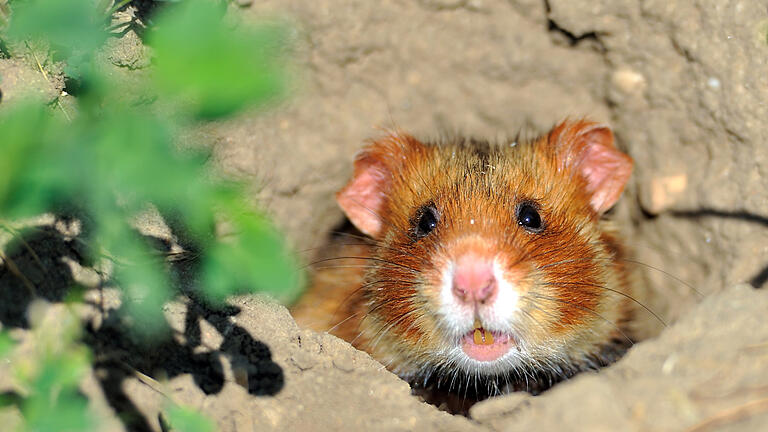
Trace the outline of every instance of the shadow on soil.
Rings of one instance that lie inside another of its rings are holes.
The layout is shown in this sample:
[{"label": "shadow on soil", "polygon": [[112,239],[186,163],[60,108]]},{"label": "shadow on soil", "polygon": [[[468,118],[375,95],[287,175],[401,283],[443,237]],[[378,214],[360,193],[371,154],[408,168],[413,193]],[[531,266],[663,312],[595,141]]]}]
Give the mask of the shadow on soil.
[{"label": "shadow on soil", "polygon": [[[670,213],[674,216],[681,218],[695,219],[710,218],[733,219],[760,225],[768,229],[768,217],[754,214],[744,211],[726,211],[706,208],[702,209],[689,211],[674,211]],[[763,288],[768,281],[768,263],[747,281],[750,285],[757,289]]]},{"label": "shadow on soil", "polygon": [[[263,343],[253,339],[247,331],[231,322],[230,317],[238,314],[241,309],[230,306],[216,306],[208,304],[181,287],[195,279],[196,259],[183,259],[171,263],[171,277],[178,292],[189,298],[182,337],[175,337],[169,327],[160,339],[150,343],[140,340],[128,330],[121,317],[121,310],[106,310],[98,304],[92,304],[102,313],[103,323],[96,328],[91,322],[85,325],[82,340],[93,352],[95,374],[107,400],[127,429],[133,431],[151,431],[149,421],[123,390],[123,381],[136,377],[137,372],[152,377],[172,378],[182,374],[191,374],[198,387],[206,394],[217,394],[224,386],[222,359],[226,357],[241,371],[247,372],[247,382],[241,379],[251,395],[274,395],[284,387],[284,375],[282,369],[273,361],[269,347]],[[29,328],[26,309],[33,300],[40,298],[52,303],[64,302],[75,284],[67,259],[87,266],[86,253],[83,243],[75,239],[68,239],[52,227],[33,227],[21,233],[5,248],[5,259],[0,266],[0,321],[4,328]],[[201,350],[201,320],[206,321],[224,337],[221,346],[216,349],[207,346]],[[166,253],[170,246],[160,239],[146,238],[153,245]]]}]

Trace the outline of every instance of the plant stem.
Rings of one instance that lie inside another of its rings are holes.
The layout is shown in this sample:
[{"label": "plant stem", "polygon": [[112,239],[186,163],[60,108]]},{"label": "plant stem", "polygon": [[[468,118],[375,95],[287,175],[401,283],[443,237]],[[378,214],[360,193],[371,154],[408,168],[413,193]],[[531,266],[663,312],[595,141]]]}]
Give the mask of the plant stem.
[{"label": "plant stem", "polygon": [[132,1],[133,0],[121,0],[116,4],[108,11],[107,16],[111,16],[113,14],[118,10]]},{"label": "plant stem", "polygon": [[[31,47],[27,41],[25,41],[25,45],[33,57],[42,75],[46,81],[50,84],[51,82],[46,72],[42,66],[35,52]],[[60,108],[68,122],[71,122],[72,120],[62,104],[58,96],[56,99],[56,105]]]}]

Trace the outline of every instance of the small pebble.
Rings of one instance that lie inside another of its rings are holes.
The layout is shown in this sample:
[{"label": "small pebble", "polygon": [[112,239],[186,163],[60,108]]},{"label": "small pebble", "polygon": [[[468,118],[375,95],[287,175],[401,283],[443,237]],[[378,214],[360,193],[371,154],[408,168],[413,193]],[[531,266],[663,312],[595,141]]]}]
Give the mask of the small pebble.
[{"label": "small pebble", "polygon": [[613,73],[612,80],[613,85],[624,93],[639,93],[646,87],[646,81],[643,75],[633,70],[626,68],[621,69],[617,70]]},{"label": "small pebble", "polygon": [[647,196],[644,203],[644,209],[652,214],[659,214],[673,206],[683,195],[687,187],[687,175],[683,173],[653,178],[647,188]]},{"label": "small pebble", "polygon": [[299,369],[303,371],[310,369],[317,363],[315,357],[304,351],[300,351],[291,356],[291,362]]},{"label": "small pebble", "polygon": [[338,357],[333,360],[333,365],[338,369],[345,372],[350,372],[354,370],[355,366],[351,358],[345,357]]}]

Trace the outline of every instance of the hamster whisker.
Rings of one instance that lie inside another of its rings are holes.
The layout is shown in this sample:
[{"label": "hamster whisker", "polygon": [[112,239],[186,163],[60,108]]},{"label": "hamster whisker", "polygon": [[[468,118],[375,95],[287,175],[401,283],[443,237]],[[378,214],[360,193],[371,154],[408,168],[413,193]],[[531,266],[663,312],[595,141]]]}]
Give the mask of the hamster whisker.
[{"label": "hamster whisker", "polygon": [[[336,234],[356,239],[364,240],[369,240],[369,242],[357,243],[343,243],[344,246],[375,246],[376,248],[394,251],[417,259],[430,266],[433,264],[425,258],[412,253],[402,248],[386,245],[381,241],[372,239],[368,237],[357,235],[351,233],[337,232]],[[339,247],[336,245],[330,245],[326,247]]]},{"label": "hamster whisker", "polygon": [[310,267],[320,263],[346,259],[356,259],[366,261],[371,261],[383,263],[405,269],[417,275],[421,273],[418,269],[396,262],[380,258],[373,257],[359,256],[339,256],[341,257],[326,258],[317,260],[307,264],[304,268]]},{"label": "hamster whisker", "polygon": [[[364,316],[360,323],[369,317],[373,316],[373,312],[377,311],[379,308],[383,307],[388,306],[388,302],[377,302],[377,304],[375,304],[371,303],[371,308],[368,313]],[[410,297],[408,296],[404,296],[402,297],[395,297],[392,299],[397,300],[406,299]]]},{"label": "hamster whisker", "polygon": [[375,351],[376,347],[382,338],[386,333],[397,325],[401,323],[408,318],[413,314],[418,313],[417,309],[413,309],[400,316],[388,321],[384,324],[387,326],[378,331],[374,334],[375,340],[371,346],[371,351]]},{"label": "hamster whisker", "polygon": [[342,231],[334,231],[330,233],[333,236],[341,236],[354,239],[360,240],[365,242],[368,244],[372,243],[376,245],[384,245],[384,242],[377,240],[365,235],[358,234]]},{"label": "hamster whisker", "polygon": [[367,269],[371,266],[363,264],[351,264],[349,265],[337,265],[317,266],[313,267],[313,270],[317,271],[318,270],[341,269],[348,268]]},{"label": "hamster whisker", "polygon": [[[538,325],[542,330],[544,334],[548,333],[548,331],[546,327],[529,312],[522,308],[519,308],[520,312],[524,314],[529,319]],[[532,303],[531,306],[538,310],[539,311],[546,314],[551,314],[543,309]]]},{"label": "hamster whisker", "polygon": [[359,315],[359,311],[355,313],[342,320],[333,326],[326,330],[327,334],[332,332],[341,325],[345,323],[347,321],[353,318],[358,315]]},{"label": "hamster whisker", "polygon": [[[386,279],[379,279],[362,285],[354,290],[349,294],[342,300],[334,313],[332,318],[335,318],[344,305],[358,293],[366,288],[379,284],[388,283],[397,284],[399,285],[412,283],[408,280]],[[337,327],[345,322],[351,318],[351,316],[338,323],[328,330],[329,333]],[[356,312],[353,316],[358,314]]]},{"label": "hamster whisker", "polygon": [[569,286],[576,287],[591,287],[600,289],[620,295],[632,301],[644,309],[667,328],[668,325],[660,316],[647,306],[627,293],[622,292],[608,287],[604,285],[588,283],[586,282],[547,282],[542,284],[547,286],[562,287]]},{"label": "hamster whisker", "polygon": [[638,265],[657,271],[685,286],[691,290],[698,295],[700,299],[704,298],[704,295],[690,284],[681,279],[674,275],[664,270],[654,266],[638,261],[630,259],[623,258],[619,260],[621,261]]},{"label": "hamster whisker", "polygon": [[554,297],[542,295],[537,293],[529,293],[524,296],[529,298],[532,296],[537,299],[548,300],[564,304],[569,305],[580,310],[591,313],[601,319],[610,324],[632,345],[634,345],[634,341],[623,331],[622,331],[620,327],[597,312],[589,308],[580,305],[576,303]]},{"label": "hamster whisker", "polygon": [[[536,304],[537,303],[532,301],[529,305],[531,307],[555,320],[559,319],[559,316],[555,315],[552,311],[547,310],[546,308],[540,307]],[[592,334],[594,335],[598,335],[598,334],[594,329],[590,328],[586,329]],[[549,333],[548,332],[545,328],[545,333]],[[522,308],[521,311],[523,310]]]},{"label": "hamster whisker", "polygon": [[578,262],[595,260],[596,261],[606,261],[611,262],[616,261],[620,261],[645,267],[646,268],[657,271],[677,282],[686,287],[696,294],[701,298],[704,298],[703,294],[690,284],[668,272],[659,268],[642,262],[626,258],[608,257],[586,257],[582,258],[576,258],[563,260],[556,262],[543,265],[537,268],[540,270],[564,264]]}]

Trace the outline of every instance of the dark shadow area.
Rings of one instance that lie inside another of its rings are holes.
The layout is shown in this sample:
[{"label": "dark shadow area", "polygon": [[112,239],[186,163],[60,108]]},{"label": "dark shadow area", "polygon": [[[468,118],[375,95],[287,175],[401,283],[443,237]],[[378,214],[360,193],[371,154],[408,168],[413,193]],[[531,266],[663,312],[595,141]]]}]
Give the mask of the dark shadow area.
[{"label": "dark shadow area", "polygon": [[74,282],[70,267],[63,261],[67,258],[81,263],[83,251],[79,243],[74,240],[68,240],[52,227],[35,227],[20,232],[5,248],[4,259],[0,264],[0,322],[6,327],[30,328],[26,313],[29,304],[36,298],[41,298],[51,302],[60,302],[64,300]]},{"label": "dark shadow area", "polygon": [[162,9],[166,4],[174,2],[150,0],[134,0],[125,5],[119,10],[123,10],[130,6],[134,7],[136,11],[136,17],[146,24],[151,23],[151,17],[156,11]]},{"label": "dark shadow area", "polygon": [[598,51],[603,52],[607,51],[605,47],[598,37],[597,33],[593,31],[578,36],[568,30],[561,27],[553,20],[549,16],[551,8],[549,1],[545,0],[544,3],[546,12],[548,17],[547,20],[547,30],[551,33],[555,33],[563,37],[571,47],[576,46],[582,43],[588,43]]},{"label": "dark shadow area", "polygon": [[[238,379],[238,383],[247,387],[251,395],[274,395],[284,387],[283,370],[273,361],[269,347],[254,338],[243,328],[233,324],[229,318],[241,312],[234,306],[209,304],[197,292],[199,253],[190,242],[190,250],[176,256],[170,255],[171,245],[168,241],[152,237],[144,237],[150,246],[168,257],[169,281],[178,294],[185,294],[189,301],[183,330],[176,334],[168,327],[159,339],[148,342],[132,332],[121,309],[106,310],[99,301],[90,304],[101,313],[103,321],[97,326],[90,322],[84,323],[83,341],[93,353],[95,375],[108,402],[129,431],[150,431],[150,423],[124,390],[124,380],[136,378],[138,373],[163,380],[190,373],[198,388],[206,394],[218,394],[225,384],[223,359],[227,358],[246,380]],[[4,250],[5,259],[0,266],[0,320],[5,328],[28,328],[27,311],[29,305],[35,298],[42,298],[52,303],[62,302],[67,298],[74,284],[72,272],[65,261],[69,259],[83,265],[88,264],[86,246],[80,239],[68,239],[51,226],[40,226],[19,232]],[[207,321],[223,336],[221,347],[202,346],[201,320]],[[88,238],[89,225],[85,216],[81,238]],[[10,393],[0,397],[9,403],[19,402]],[[63,216],[57,222],[66,224],[72,222],[75,216]]]},{"label": "dark shadow area", "polygon": [[[670,214],[675,217],[691,219],[714,218],[729,219],[733,219],[761,225],[768,228],[768,216],[764,216],[755,214],[741,210],[735,211],[727,211],[707,208],[703,209],[683,211],[671,211]],[[757,289],[763,288],[768,281],[768,264],[767,264],[751,278],[747,281],[750,285]]]},{"label": "dark shadow area", "polygon": [[[140,38],[145,39],[146,33],[154,27],[153,17],[167,7],[173,7],[177,1],[161,0],[134,0],[117,10],[124,10],[131,6],[135,11],[135,18],[141,23],[132,22],[128,24],[128,29],[135,31]],[[226,7],[226,2],[221,2],[221,16],[223,17]]]},{"label": "dark shadow area", "polygon": [[571,32],[561,27],[555,22],[549,18],[548,23],[548,31],[557,33],[565,37],[568,42],[570,46],[576,46],[585,41],[590,42],[594,42],[598,46],[602,46],[595,32],[586,33],[580,36],[577,36]]},{"label": "dark shadow area", "polygon": [[700,210],[682,211],[671,211],[670,214],[675,217],[697,219],[712,217],[727,219],[735,219],[758,224],[768,227],[768,217],[754,214],[744,211],[726,211],[714,209],[698,209]]},{"label": "dark shadow area", "polygon": [[0,58],[9,58],[10,56],[10,52],[5,42],[1,39],[0,40]]},{"label": "dark shadow area", "polygon": [[608,341],[594,358],[583,359],[583,363],[561,368],[559,373],[540,371],[536,372],[530,371],[524,373],[520,371],[513,372],[508,375],[492,377],[482,380],[451,367],[445,370],[437,369],[428,376],[424,376],[414,379],[411,385],[413,393],[428,403],[450,413],[468,416],[470,408],[477,402],[496,396],[523,391],[535,396],[549,390],[558,384],[567,380],[581,372],[598,370],[611,364],[620,359],[635,342],[622,337]]},{"label": "dark shadow area", "polygon": [[[222,356],[228,356],[232,364],[247,371],[248,392],[253,395],[274,395],[284,387],[284,377],[282,369],[272,361],[270,348],[263,343],[253,339],[247,331],[229,322],[228,318],[239,313],[239,308],[229,306],[211,308],[193,301],[189,303],[183,334],[183,344],[170,334],[161,340],[150,343],[141,343],[122,326],[107,324],[98,329],[88,325],[84,341],[94,353],[94,367],[103,391],[110,405],[121,414],[121,418],[129,430],[144,431],[150,430],[149,424],[122,388],[123,380],[135,377],[135,371],[151,377],[161,376],[168,379],[185,374],[191,374],[197,387],[207,395],[220,393],[224,385]],[[202,346],[200,322],[204,318],[225,337],[221,346],[208,352],[198,353]]]},{"label": "dark shadow area", "polygon": [[64,86],[63,90],[68,94],[74,97],[82,96],[84,93],[84,87],[83,82],[79,79],[67,76],[64,76]]},{"label": "dark shadow area", "polygon": [[768,265],[767,265],[753,277],[749,281],[748,283],[755,288],[759,289],[765,286],[766,282],[768,282]]}]

